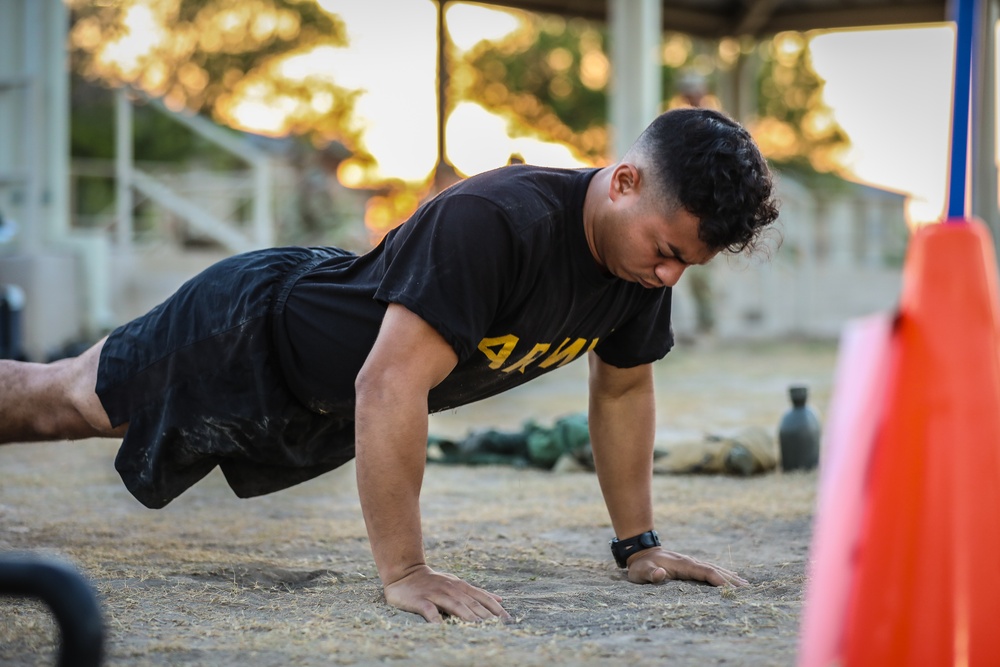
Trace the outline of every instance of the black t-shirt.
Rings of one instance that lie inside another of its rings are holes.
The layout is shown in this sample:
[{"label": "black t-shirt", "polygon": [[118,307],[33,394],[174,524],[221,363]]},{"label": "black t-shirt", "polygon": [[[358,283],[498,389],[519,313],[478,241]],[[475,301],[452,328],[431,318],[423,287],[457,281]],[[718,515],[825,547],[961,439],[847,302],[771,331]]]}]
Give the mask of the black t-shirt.
[{"label": "black t-shirt", "polygon": [[430,323],[454,349],[459,359],[456,369],[428,395],[432,413],[498,394],[581,357],[592,348],[606,363],[627,368],[661,359],[672,347],[669,288],[650,289],[606,275],[593,259],[583,231],[583,204],[587,187],[596,170],[564,170],[518,165],[492,171],[461,181],[428,202],[369,253],[331,258],[304,275],[295,285],[276,324],[276,343],[290,389],[313,411],[353,417],[355,379],[373,345],[388,303],[399,303]]}]

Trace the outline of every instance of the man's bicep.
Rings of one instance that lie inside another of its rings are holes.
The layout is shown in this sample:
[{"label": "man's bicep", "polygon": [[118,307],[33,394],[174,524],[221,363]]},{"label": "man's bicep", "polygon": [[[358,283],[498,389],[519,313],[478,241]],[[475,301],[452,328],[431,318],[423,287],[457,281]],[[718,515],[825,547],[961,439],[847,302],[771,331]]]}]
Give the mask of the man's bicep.
[{"label": "man's bicep", "polygon": [[434,327],[404,306],[397,304],[389,304],[374,344],[359,375],[359,382],[379,378],[390,379],[394,382],[406,383],[406,387],[416,390],[428,391],[442,381],[456,366],[458,358],[453,348]]},{"label": "man's bicep", "polygon": [[589,383],[590,393],[593,398],[601,396],[615,398],[636,391],[644,391],[652,388],[653,383],[652,364],[644,364],[632,367],[621,368],[603,361],[599,355],[592,351],[589,355],[590,377]]}]

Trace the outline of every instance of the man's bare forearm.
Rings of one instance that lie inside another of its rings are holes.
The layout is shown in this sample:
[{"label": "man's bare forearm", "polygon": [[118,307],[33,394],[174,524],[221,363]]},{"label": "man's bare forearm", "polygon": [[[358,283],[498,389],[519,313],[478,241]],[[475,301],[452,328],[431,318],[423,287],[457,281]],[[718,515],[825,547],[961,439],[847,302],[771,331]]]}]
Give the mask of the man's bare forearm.
[{"label": "man's bare forearm", "polygon": [[629,372],[616,371],[601,364],[600,360],[592,360],[592,371],[588,421],[598,478],[616,535],[622,539],[653,529],[652,491],[652,455],[655,430],[655,400],[651,376],[639,369]]},{"label": "man's bare forearm", "polygon": [[375,562],[384,585],[397,581],[415,568],[425,564],[422,538],[419,499],[426,457],[427,415],[425,400],[394,388],[394,383],[384,383],[359,388],[356,417],[357,474],[360,499]]}]

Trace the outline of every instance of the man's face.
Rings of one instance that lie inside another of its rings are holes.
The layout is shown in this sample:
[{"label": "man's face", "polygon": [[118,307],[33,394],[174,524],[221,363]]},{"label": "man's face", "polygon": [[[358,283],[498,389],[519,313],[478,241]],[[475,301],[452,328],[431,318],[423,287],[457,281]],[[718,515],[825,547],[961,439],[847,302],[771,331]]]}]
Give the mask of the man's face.
[{"label": "man's face", "polygon": [[650,288],[675,285],[687,266],[706,263],[718,253],[708,248],[698,237],[699,219],[679,206],[665,211],[637,197],[622,208],[620,218],[605,237],[601,255],[606,270],[617,277]]}]

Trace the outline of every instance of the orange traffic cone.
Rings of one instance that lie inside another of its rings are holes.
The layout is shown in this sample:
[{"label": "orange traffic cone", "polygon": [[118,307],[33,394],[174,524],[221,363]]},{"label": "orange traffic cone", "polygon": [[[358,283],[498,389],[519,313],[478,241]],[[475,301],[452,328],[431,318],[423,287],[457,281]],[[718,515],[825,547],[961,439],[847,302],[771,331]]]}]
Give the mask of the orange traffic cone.
[{"label": "orange traffic cone", "polygon": [[826,667],[840,662],[845,618],[854,576],[859,528],[865,509],[867,474],[876,433],[884,411],[884,397],[890,362],[894,357],[893,318],[887,314],[877,314],[849,322],[842,334],[834,383],[834,393],[828,409],[823,442],[817,503],[810,557],[810,575],[806,588],[806,602],[803,612],[798,660],[799,667]]},{"label": "orange traffic cone", "polygon": [[[981,222],[931,225],[914,234],[905,268],[899,315],[886,350],[883,401],[867,466],[855,467],[862,498],[854,544],[841,545],[851,566],[842,616],[826,619],[825,639],[835,638],[830,653],[810,651],[809,640],[819,636],[815,623],[804,627],[800,665],[1000,665],[1000,633],[994,627],[1000,616],[1000,316],[996,263],[990,238]],[[819,617],[810,607],[823,606],[824,600],[807,595],[806,619]],[[820,590],[825,571],[814,567],[809,592]],[[822,530],[823,516],[817,516],[817,530]]]}]

